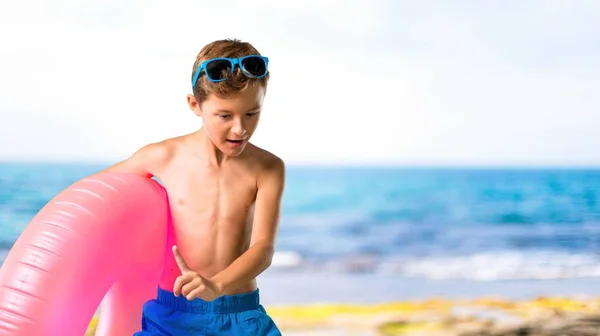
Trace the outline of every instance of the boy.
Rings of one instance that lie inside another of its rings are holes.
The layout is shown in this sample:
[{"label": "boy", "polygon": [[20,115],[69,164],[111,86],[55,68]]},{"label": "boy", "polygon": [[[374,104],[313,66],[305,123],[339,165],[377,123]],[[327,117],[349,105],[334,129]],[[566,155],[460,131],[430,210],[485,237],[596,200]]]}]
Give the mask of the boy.
[{"label": "boy", "polygon": [[173,259],[169,261],[159,287],[157,299],[147,302],[143,309],[142,330],[134,335],[282,335],[259,301],[259,294],[255,278],[270,265],[273,255],[284,183],[284,164],[282,159],[248,142],[257,127],[269,77],[268,62],[251,44],[235,40],[218,40],[205,46],[197,56],[192,73],[192,93],[187,98],[190,109],[203,120],[203,125],[198,131],[144,146],[127,159],[104,170],[134,173],[149,177],[156,176],[168,191],[176,244],[173,248]]}]

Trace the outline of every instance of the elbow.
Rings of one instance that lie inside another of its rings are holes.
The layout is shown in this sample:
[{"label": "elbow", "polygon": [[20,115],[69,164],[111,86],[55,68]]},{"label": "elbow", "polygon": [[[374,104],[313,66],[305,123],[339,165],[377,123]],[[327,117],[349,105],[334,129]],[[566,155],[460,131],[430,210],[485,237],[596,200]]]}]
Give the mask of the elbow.
[{"label": "elbow", "polygon": [[272,263],[275,252],[275,248],[273,244],[265,244],[263,248],[263,260],[266,268],[270,267]]}]

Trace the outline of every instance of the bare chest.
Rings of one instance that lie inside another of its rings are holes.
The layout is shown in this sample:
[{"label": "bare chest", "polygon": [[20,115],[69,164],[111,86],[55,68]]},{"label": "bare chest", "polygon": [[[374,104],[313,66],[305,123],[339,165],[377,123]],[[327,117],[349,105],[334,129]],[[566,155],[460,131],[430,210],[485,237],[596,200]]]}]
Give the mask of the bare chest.
[{"label": "bare chest", "polygon": [[208,171],[197,171],[181,170],[166,177],[163,182],[169,193],[169,199],[173,218],[180,222],[196,225],[234,225],[246,222],[250,213],[256,197],[256,182],[251,176],[229,171],[216,173]]}]

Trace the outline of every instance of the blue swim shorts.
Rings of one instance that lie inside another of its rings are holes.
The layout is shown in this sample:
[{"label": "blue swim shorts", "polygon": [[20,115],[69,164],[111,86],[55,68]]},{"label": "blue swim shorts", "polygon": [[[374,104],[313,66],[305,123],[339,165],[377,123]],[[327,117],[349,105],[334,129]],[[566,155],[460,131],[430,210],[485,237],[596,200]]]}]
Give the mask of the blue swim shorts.
[{"label": "blue swim shorts", "polygon": [[146,302],[143,307],[142,330],[132,336],[171,336],[224,335],[281,336],[281,332],[260,303],[258,289],[248,293],[223,296],[213,301],[206,301],[199,299],[188,300],[181,294],[178,298],[171,292],[159,288],[157,298]]}]

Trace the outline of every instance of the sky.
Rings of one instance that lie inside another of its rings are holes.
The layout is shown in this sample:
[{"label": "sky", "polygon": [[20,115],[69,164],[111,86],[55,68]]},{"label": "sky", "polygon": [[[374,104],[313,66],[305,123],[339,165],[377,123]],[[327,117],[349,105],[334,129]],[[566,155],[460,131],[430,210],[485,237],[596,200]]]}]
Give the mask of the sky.
[{"label": "sky", "polygon": [[190,91],[190,77],[195,56],[205,44],[220,38],[236,38],[253,43],[270,61],[271,79],[260,124],[252,142],[295,164],[510,165],[600,165],[600,93],[600,1],[481,1],[312,0],[294,1],[258,0],[249,1],[149,0],[55,0],[2,1],[0,8],[0,160],[74,160],[110,162],[123,159],[145,144],[193,131],[202,123],[188,108],[185,97]]}]

